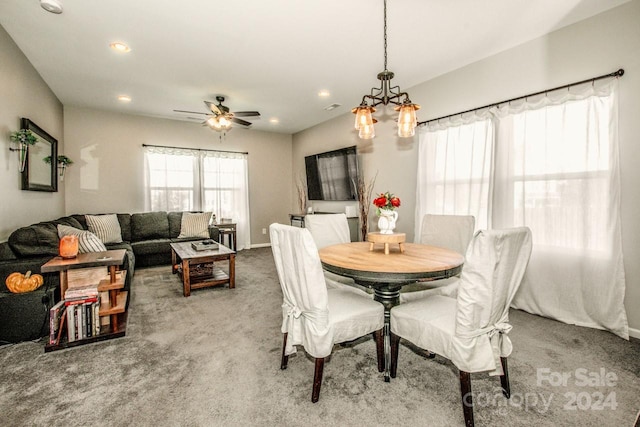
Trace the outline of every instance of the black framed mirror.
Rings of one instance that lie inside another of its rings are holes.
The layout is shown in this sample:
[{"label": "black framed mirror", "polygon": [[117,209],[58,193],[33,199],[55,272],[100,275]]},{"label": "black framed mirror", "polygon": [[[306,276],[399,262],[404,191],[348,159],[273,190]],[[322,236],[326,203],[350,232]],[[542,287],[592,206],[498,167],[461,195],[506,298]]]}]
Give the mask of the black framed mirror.
[{"label": "black framed mirror", "polygon": [[[36,144],[28,146],[26,160],[24,169],[22,173],[22,190],[36,191],[57,192],[58,183],[57,178],[57,162],[51,159],[57,159],[57,140],[47,133],[28,118],[21,118],[21,128],[31,130],[38,139]],[[45,161],[48,157],[49,162]]]}]

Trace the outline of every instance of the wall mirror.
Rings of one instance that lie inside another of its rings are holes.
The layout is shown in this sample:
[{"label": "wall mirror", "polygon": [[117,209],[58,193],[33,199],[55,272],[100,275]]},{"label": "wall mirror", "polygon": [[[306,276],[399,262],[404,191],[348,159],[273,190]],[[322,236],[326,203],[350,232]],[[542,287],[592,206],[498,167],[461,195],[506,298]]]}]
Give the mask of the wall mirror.
[{"label": "wall mirror", "polygon": [[45,159],[57,159],[57,140],[30,120],[26,118],[21,118],[21,128],[31,130],[38,139],[37,143],[29,146],[24,170],[22,173],[22,190],[56,192],[58,183],[57,180],[57,163],[55,160],[48,163]]}]

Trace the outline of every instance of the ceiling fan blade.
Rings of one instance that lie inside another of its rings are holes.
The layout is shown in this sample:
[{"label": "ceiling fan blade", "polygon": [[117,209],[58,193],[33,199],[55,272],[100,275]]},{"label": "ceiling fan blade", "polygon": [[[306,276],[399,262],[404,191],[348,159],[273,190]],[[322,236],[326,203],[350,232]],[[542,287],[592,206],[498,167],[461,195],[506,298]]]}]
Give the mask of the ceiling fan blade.
[{"label": "ceiling fan blade", "polygon": [[240,111],[236,112],[233,112],[234,116],[239,117],[256,117],[260,116],[260,113],[257,111]]},{"label": "ceiling fan blade", "polygon": [[174,112],[183,113],[196,114],[207,115],[208,113],[197,112],[182,110],[173,110]]},{"label": "ceiling fan blade", "polygon": [[238,117],[234,117],[230,120],[233,122],[240,125],[248,127],[253,123],[237,118]]},{"label": "ceiling fan blade", "polygon": [[214,114],[218,115],[222,114],[221,110],[218,107],[218,106],[208,101],[204,101],[204,102],[208,109],[214,113]]}]

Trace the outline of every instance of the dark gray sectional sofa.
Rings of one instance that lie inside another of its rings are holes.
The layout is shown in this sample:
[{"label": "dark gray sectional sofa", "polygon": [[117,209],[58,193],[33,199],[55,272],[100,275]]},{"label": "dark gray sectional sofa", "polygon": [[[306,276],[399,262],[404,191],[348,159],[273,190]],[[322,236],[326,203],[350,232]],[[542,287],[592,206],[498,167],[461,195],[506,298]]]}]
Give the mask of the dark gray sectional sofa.
[{"label": "dark gray sectional sofa", "polygon": [[[6,288],[5,279],[13,272],[25,272],[40,273],[40,267],[53,257],[58,255],[59,240],[56,225],[61,224],[81,229],[87,230],[85,215],[71,215],[54,220],[43,222],[18,229],[11,234],[7,242],[0,243],[0,345],[8,342],[13,343],[37,338],[47,335],[49,327],[48,316],[49,308],[60,299],[59,290],[59,275],[55,273],[43,273],[44,285],[35,291],[21,294],[13,294]],[[171,253],[170,242],[196,240],[188,238],[177,239],[181,229],[182,212],[146,212],[148,213],[117,214],[122,236],[123,243],[106,244],[107,249],[126,249],[127,253],[123,269],[128,270],[125,289],[129,291],[135,268],[171,264]],[[218,228],[210,227],[211,238],[218,240]]]}]

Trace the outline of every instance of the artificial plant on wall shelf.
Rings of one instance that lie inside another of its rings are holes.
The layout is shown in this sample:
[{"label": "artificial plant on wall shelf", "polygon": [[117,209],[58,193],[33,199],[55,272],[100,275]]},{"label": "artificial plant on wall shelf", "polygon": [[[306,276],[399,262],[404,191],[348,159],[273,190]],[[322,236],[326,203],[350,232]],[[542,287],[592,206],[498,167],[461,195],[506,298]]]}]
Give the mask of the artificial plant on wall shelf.
[{"label": "artificial plant on wall shelf", "polygon": [[[64,176],[66,169],[66,167],[74,163],[70,158],[64,155],[58,155],[57,158],[57,166],[59,171],[59,175],[62,181],[63,179],[64,181]],[[43,161],[49,164],[51,163],[51,156],[48,156],[43,159]]]},{"label": "artificial plant on wall shelf", "polygon": [[19,158],[20,172],[23,172],[25,167],[28,150],[28,146],[35,145],[38,141],[37,137],[31,130],[27,129],[21,129],[10,134],[11,141],[18,144],[18,148],[10,148],[11,151],[19,151]]}]

